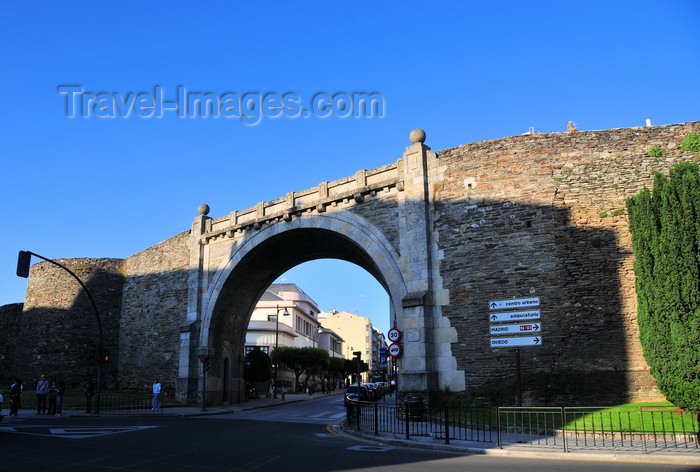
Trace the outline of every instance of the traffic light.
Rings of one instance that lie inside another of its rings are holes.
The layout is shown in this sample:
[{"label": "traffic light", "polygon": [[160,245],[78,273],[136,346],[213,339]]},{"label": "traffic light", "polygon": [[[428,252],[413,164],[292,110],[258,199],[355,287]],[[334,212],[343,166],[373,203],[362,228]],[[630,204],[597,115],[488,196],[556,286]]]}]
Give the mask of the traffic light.
[{"label": "traffic light", "polygon": [[106,349],[103,349],[102,360],[103,365],[106,366],[109,364],[110,358],[110,351]]},{"label": "traffic light", "polygon": [[353,360],[355,360],[359,362],[361,362],[361,351],[353,351],[353,356],[354,354]]},{"label": "traffic light", "polygon": [[29,274],[31,258],[32,253],[28,251],[21,251],[20,249],[18,256],[17,269],[16,273],[18,277],[28,278]]},{"label": "traffic light", "polygon": [[202,361],[203,365],[203,372],[206,373],[209,371],[210,365],[210,358],[207,354],[207,356],[204,356]]}]

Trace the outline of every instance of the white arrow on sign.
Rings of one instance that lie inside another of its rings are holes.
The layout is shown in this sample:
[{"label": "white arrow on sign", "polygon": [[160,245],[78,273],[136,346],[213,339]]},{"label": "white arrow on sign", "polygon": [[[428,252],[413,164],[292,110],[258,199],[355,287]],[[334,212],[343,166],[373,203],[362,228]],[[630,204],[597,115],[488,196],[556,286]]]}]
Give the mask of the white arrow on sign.
[{"label": "white arrow on sign", "polygon": [[540,319],[540,310],[530,310],[532,311],[511,312],[495,313],[489,314],[489,321],[492,322],[510,321],[530,319]]},{"label": "white arrow on sign", "polygon": [[489,301],[489,309],[493,310],[497,309],[522,308],[534,306],[539,306],[540,302],[539,297],[533,298],[517,299],[509,300]]},{"label": "white arrow on sign", "polygon": [[531,324],[523,324],[501,325],[491,325],[490,330],[491,334],[506,334],[521,333],[534,332],[532,333],[540,332],[542,328],[540,323],[533,323]]},{"label": "white arrow on sign", "polygon": [[542,345],[542,337],[538,336],[531,337],[521,337],[499,338],[492,338],[490,343],[492,348],[508,347],[531,346],[538,346]]}]

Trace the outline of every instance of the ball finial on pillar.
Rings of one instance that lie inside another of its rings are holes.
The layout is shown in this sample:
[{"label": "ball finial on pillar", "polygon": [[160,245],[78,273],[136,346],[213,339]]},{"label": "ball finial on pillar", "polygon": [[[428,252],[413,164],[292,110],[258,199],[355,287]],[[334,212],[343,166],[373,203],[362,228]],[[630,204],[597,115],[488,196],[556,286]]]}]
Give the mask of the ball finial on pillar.
[{"label": "ball finial on pillar", "polygon": [[206,216],[209,214],[210,210],[210,209],[209,205],[205,204],[201,204],[198,208],[199,215]]},{"label": "ball finial on pillar", "polygon": [[416,144],[417,143],[424,143],[426,138],[426,134],[424,130],[418,128],[411,130],[409,137],[412,143]]}]

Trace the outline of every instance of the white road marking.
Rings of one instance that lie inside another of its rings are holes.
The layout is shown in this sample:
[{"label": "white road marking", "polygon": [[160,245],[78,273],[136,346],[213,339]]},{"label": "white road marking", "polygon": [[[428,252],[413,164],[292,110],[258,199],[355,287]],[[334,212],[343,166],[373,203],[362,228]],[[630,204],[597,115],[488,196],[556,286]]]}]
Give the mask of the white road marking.
[{"label": "white road marking", "polygon": [[44,436],[77,439],[82,439],[106,435],[130,432],[157,427],[158,426],[136,426],[114,427],[71,427],[59,428],[43,426],[23,426],[12,428],[3,428],[2,431],[39,436]]},{"label": "white road marking", "polygon": [[367,452],[385,452],[393,449],[392,447],[372,446],[367,446],[357,445],[359,446],[354,446],[347,448],[347,450],[351,450]]}]

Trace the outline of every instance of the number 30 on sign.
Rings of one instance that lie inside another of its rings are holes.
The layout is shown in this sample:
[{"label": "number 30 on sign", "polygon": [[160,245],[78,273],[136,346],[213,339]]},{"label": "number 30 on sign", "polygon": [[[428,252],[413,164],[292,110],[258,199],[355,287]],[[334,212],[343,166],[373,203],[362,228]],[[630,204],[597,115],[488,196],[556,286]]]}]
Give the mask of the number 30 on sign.
[{"label": "number 30 on sign", "polygon": [[388,331],[387,335],[389,340],[393,343],[394,343],[400,340],[401,336],[401,332],[396,328],[393,328]]}]

